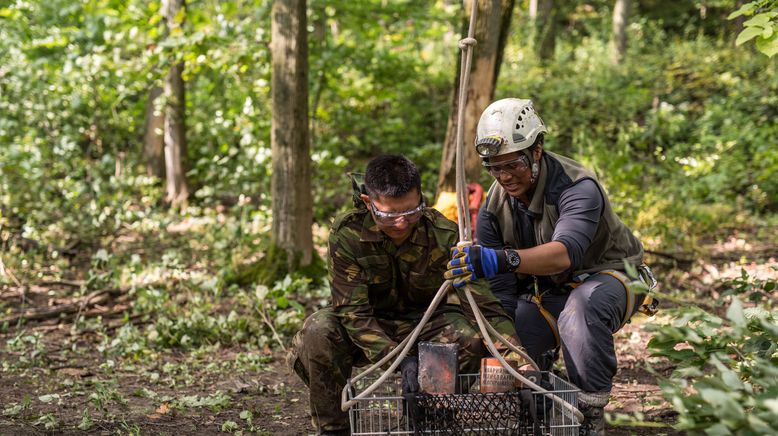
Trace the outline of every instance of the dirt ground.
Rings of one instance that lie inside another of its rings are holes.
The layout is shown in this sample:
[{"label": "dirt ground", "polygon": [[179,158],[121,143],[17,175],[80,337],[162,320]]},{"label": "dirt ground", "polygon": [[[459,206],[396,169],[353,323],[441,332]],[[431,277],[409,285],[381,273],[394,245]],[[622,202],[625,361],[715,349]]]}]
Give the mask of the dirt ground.
[{"label": "dirt ground", "polygon": [[[85,434],[214,434],[222,432],[224,423],[231,421],[246,433],[281,435],[305,435],[314,433],[309,417],[307,389],[297,377],[289,373],[280,354],[276,353],[272,362],[259,372],[214,371],[207,368],[210,363],[235,359],[235,351],[223,349],[201,361],[193,362],[173,353],[159,356],[159,362],[184,364],[191,369],[187,377],[177,374],[169,378],[148,376],[163,370],[161,365],[140,371],[127,367],[106,371],[103,357],[92,347],[85,345],[74,353],[49,353],[48,366],[2,372],[0,409],[8,409],[11,404],[24,402],[25,395],[30,398],[30,406],[16,416],[0,416],[0,435]],[[619,355],[620,367],[611,403],[606,410],[612,414],[633,415],[640,412],[648,423],[671,424],[674,414],[662,400],[654,378],[645,370],[644,363],[648,357],[645,345],[649,337],[640,324],[627,325],[619,335]],[[208,397],[216,391],[224,392],[231,400],[225,408],[172,405],[176,402],[164,398]],[[620,426],[609,428],[609,434],[678,434],[667,428]],[[54,350],[57,344],[66,342],[67,330],[40,327],[45,333],[45,342]],[[93,424],[87,431],[78,429],[85,409],[90,410]],[[106,390],[103,415],[96,409],[96,394]],[[46,429],[46,421],[39,418],[51,413],[58,422],[55,428]],[[8,364],[22,356],[4,351],[1,359]],[[253,431],[240,415],[242,411],[252,411]],[[151,389],[157,397],[144,394],[143,389]],[[11,334],[1,335],[6,342]]]},{"label": "dirt ground", "polygon": [[[304,435],[314,433],[309,417],[307,389],[298,378],[287,371],[282,352],[266,350],[256,365],[234,364],[246,356],[241,350],[217,347],[198,353],[165,352],[139,359],[126,358],[115,361],[105,357],[98,335],[85,328],[75,332],[67,321],[51,320],[27,325],[23,331],[12,327],[0,334],[0,435],[87,434],[101,435],[116,434],[214,434],[224,432],[241,432],[245,434]],[[659,374],[668,374],[673,368],[650,357],[646,345],[651,336],[645,325],[663,320],[638,318],[617,334],[616,342],[619,364],[612,399],[606,410],[609,417],[608,434],[681,434],[669,427],[675,422],[675,412],[662,398],[654,375],[647,369],[649,365]],[[691,289],[707,286],[722,277],[738,275],[742,267],[758,276],[769,277],[778,266],[774,256],[747,264],[724,260],[716,264],[696,265],[683,272],[676,269],[666,277]]]},{"label": "dirt ground", "polygon": [[[74,342],[68,324],[30,326],[27,331],[43,333],[41,340],[47,351],[43,360],[30,364],[23,363],[34,359],[33,352],[16,352],[5,349],[0,353],[4,368],[0,376],[0,409],[6,411],[0,418],[0,434],[18,435],[67,434],[216,434],[230,429],[228,422],[236,423],[235,429],[254,434],[303,435],[314,433],[308,411],[308,393],[303,383],[286,368],[282,353],[274,353],[273,360],[258,371],[221,371],[213,368],[223,362],[230,362],[236,358],[237,350],[220,349],[209,355],[195,358],[183,354],[169,353],[159,355],[157,365],[138,367],[127,361],[110,368],[89,335],[80,334]],[[643,366],[648,357],[645,345],[649,337],[641,322],[625,326],[619,334],[618,346],[620,366],[613,398],[606,411],[633,417],[640,412],[646,421],[656,423],[672,422],[673,413],[662,400],[654,378]],[[634,427],[611,427],[611,434],[674,434],[667,428]],[[230,399],[228,404],[207,405],[208,401],[180,401],[192,397],[206,399],[220,391]],[[29,405],[15,416],[8,416],[7,411],[14,405],[24,403],[26,396]],[[89,410],[92,425],[84,430],[77,428],[84,420],[84,410]],[[16,333],[12,330],[0,336],[3,344],[12,339]],[[240,414],[249,410],[252,415],[251,426]]]}]

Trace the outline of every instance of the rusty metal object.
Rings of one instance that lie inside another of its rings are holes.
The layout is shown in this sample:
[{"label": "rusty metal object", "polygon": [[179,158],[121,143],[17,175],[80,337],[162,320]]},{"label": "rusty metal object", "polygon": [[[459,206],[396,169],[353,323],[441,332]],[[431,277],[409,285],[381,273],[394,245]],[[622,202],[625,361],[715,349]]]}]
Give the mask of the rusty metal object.
[{"label": "rusty metal object", "polygon": [[454,394],[456,390],[456,384],[458,372],[458,348],[457,344],[447,344],[428,342],[421,342],[418,344],[419,358],[419,380],[420,390],[428,394]]},{"label": "rusty metal object", "polygon": [[[488,358],[482,358],[481,362],[480,379],[480,393],[491,393],[510,392],[516,388],[518,380],[505,369],[497,358],[490,357]],[[518,362],[509,360],[508,362],[515,371],[518,367]]]}]

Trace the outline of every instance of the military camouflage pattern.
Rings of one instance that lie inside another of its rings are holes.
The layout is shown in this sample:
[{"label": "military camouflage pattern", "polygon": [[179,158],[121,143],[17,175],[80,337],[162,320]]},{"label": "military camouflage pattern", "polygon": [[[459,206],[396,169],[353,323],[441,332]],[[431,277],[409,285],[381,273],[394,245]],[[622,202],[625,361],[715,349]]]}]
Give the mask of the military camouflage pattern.
[{"label": "military camouflage pattern", "polygon": [[[434,209],[428,208],[408,239],[399,248],[378,229],[370,213],[365,210],[352,211],[336,220],[329,238],[328,269],[332,294],[332,306],[355,345],[361,348],[370,362],[376,362],[398,344],[378,324],[377,319],[419,320],[442,283],[450,249],[458,240],[456,225]],[[510,327],[501,329],[504,334],[515,336],[510,319],[504,313],[499,301],[493,296],[485,282],[473,286],[475,300],[486,317],[500,325],[502,318]],[[469,314],[469,308],[462,289],[459,298]]]},{"label": "military camouflage pattern", "polygon": [[[330,234],[328,267],[332,296],[332,306],[321,310],[310,316],[294,339],[289,363],[310,389],[312,423],[321,431],[348,428],[348,415],[340,410],[340,393],[351,373],[352,367],[378,361],[407,336],[418,323],[442,283],[450,248],[457,243],[457,226],[434,209],[427,208],[409,238],[398,247],[378,229],[370,213],[364,209],[356,209],[336,219]],[[418,340],[459,344],[459,364],[461,372],[476,372],[486,351],[463,289],[451,291],[446,304],[441,304],[425,326]],[[471,288],[474,298],[487,319],[502,334],[518,344],[512,320],[507,316],[485,282],[475,282]]]}]

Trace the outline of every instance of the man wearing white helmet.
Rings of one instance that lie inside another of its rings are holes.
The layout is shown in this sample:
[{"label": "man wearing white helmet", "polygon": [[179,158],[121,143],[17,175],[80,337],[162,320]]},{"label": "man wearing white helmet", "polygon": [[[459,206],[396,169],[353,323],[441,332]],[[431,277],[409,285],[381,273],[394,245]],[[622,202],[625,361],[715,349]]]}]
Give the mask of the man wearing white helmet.
[{"label": "man wearing white helmet", "polygon": [[612,210],[607,195],[594,174],[575,161],[544,150],[545,125],[534,109],[531,100],[509,98],[494,102],[484,111],[478,124],[475,145],[485,167],[495,180],[479,213],[476,231],[480,245],[455,248],[446,275],[458,286],[480,278],[489,279],[492,290],[512,317],[521,342],[533,358],[549,367],[561,346],[569,377],[582,391],[579,398],[580,407],[586,418],[582,428],[582,434],[602,434],[604,430],[603,407],[607,404],[617,366],[612,335],[624,325],[643,301],[630,293],[624,273],[624,260],[636,266],[642,264],[643,246]]}]

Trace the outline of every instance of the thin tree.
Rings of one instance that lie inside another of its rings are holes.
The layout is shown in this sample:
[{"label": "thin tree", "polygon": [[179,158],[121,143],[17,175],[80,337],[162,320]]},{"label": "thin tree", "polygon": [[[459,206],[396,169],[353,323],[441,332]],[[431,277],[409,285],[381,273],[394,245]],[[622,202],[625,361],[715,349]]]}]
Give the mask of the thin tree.
[{"label": "thin tree", "polygon": [[303,266],[311,264],[313,247],[312,236],[312,216],[311,171],[308,118],[308,53],[306,7],[306,0],[274,0],[272,8],[271,41],[272,67],[271,96],[272,104],[271,145],[272,167],[271,187],[272,197],[272,243],[286,251],[288,267]]},{"label": "thin tree", "polygon": [[531,43],[536,55],[543,64],[553,59],[555,50],[557,17],[556,9],[554,6],[554,0],[531,0],[529,8],[529,14],[531,22]]},{"label": "thin tree", "polygon": [[[182,76],[184,66],[183,62],[177,62],[172,66],[165,79],[163,89],[165,98],[164,143],[164,147],[166,178],[166,201],[174,206],[185,204],[189,195],[189,189],[185,174],[185,168],[184,161],[186,157],[187,148],[185,130],[185,86]],[[186,7],[184,0],[163,0],[162,9],[166,22],[169,35],[175,35],[181,32]]]},{"label": "thin tree", "polygon": [[[468,86],[467,106],[465,110],[464,142],[465,146],[465,171],[468,182],[478,181],[482,171],[479,157],[472,146],[474,142],[477,123],[481,113],[493,99],[496,82],[498,77],[509,29],[514,0],[479,0],[475,36],[477,43],[473,52],[472,68]],[[455,171],[456,127],[460,73],[458,69],[454,83],[454,89],[438,180],[437,192],[455,191]],[[462,21],[463,37],[467,35],[471,6],[470,0],[464,2],[464,16]]]},{"label": "thin tree", "polygon": [[165,167],[164,144],[163,134],[164,128],[164,117],[163,112],[158,106],[158,98],[163,94],[163,89],[158,86],[154,86],[149,92],[148,99],[146,103],[144,128],[143,151],[144,161],[146,166],[147,174],[161,179],[165,177]]},{"label": "thin tree", "polygon": [[627,46],[627,36],[626,29],[628,24],[631,5],[631,0],[616,0],[614,7],[612,21],[612,38],[610,50],[610,60],[612,64],[617,65],[621,63],[625,57]]}]

